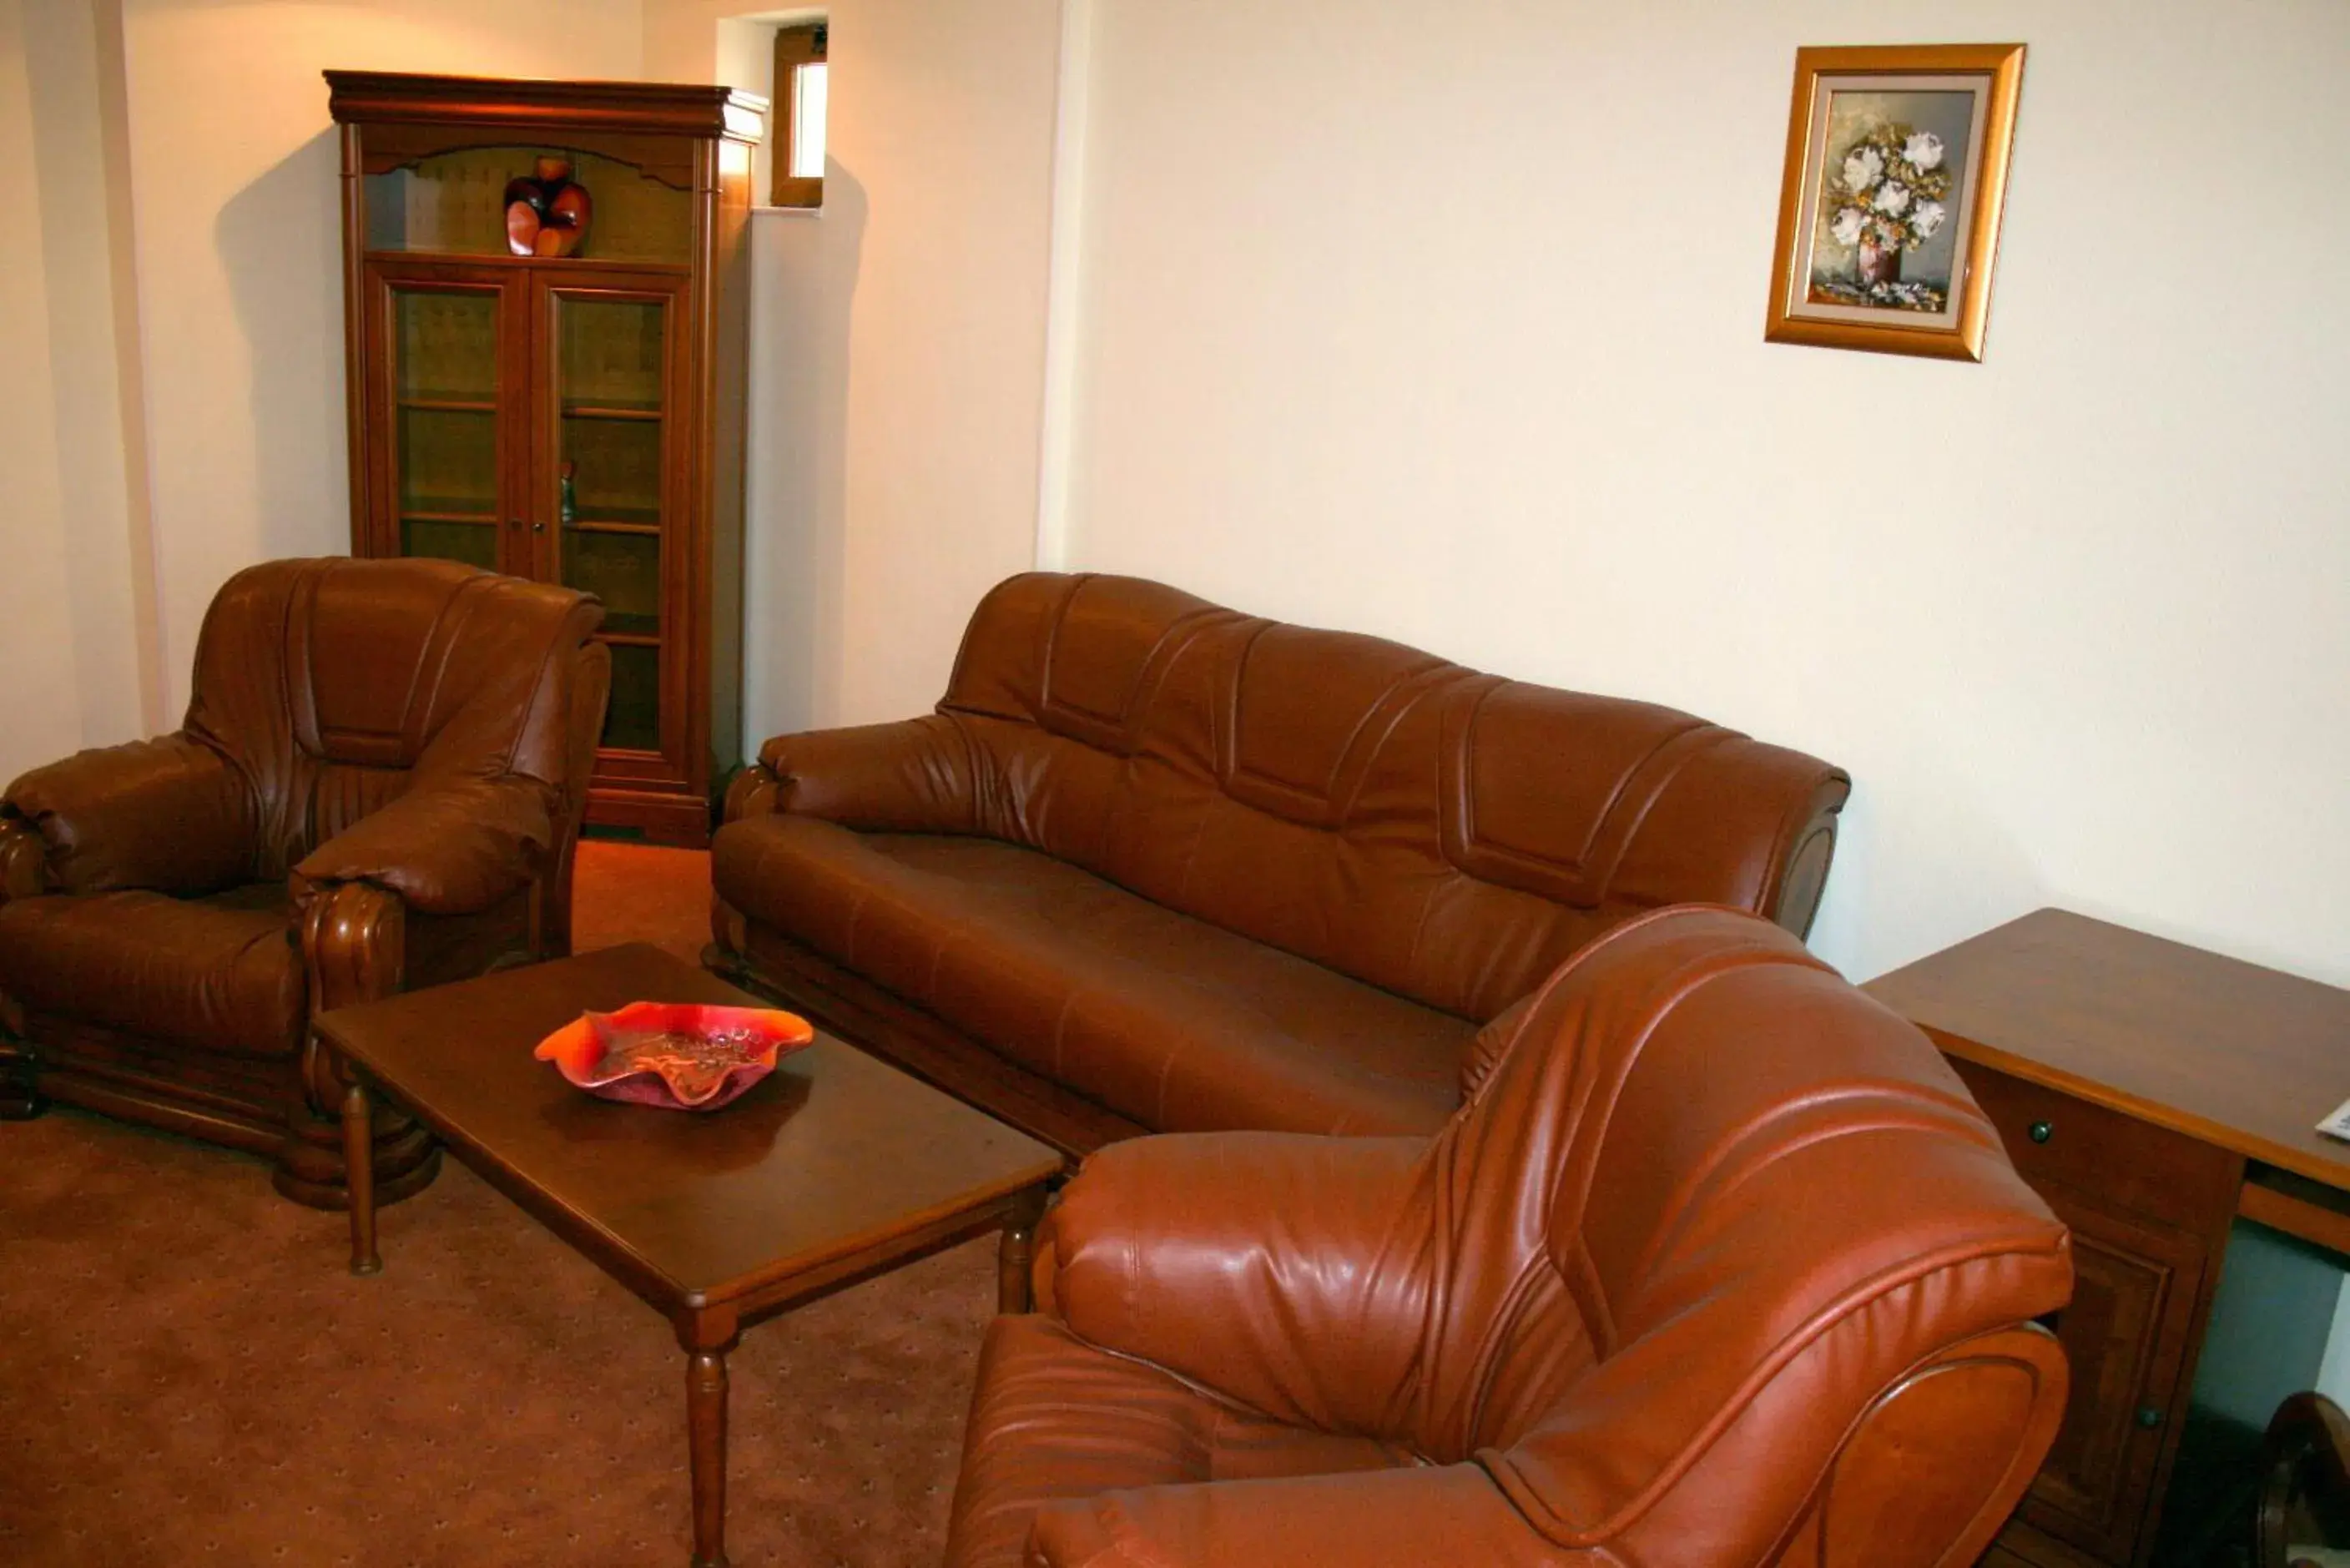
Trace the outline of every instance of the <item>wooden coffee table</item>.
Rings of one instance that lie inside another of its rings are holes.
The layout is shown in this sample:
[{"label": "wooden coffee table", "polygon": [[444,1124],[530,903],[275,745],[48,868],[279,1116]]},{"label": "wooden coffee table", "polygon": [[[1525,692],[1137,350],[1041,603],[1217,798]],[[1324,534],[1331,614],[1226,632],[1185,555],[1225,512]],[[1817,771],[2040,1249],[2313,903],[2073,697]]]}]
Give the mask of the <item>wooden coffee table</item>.
[{"label": "wooden coffee table", "polygon": [[369,1139],[370,1097],[379,1095],[414,1114],[484,1179],[670,1319],[686,1357],[694,1568],[723,1565],[728,1354],[744,1328],[808,1300],[992,1230],[1000,1230],[999,1305],[1024,1311],[1031,1238],[1049,1181],[1063,1167],[1056,1151],[822,1033],[734,1104],[707,1114],[608,1103],[578,1091],[531,1052],[537,1041],[587,1010],[608,1011],[635,1000],[763,1005],[756,1000],[660,950],[639,943],[332,1012],[318,1019],[319,1034],[344,1062],[353,1272],[379,1272]]}]

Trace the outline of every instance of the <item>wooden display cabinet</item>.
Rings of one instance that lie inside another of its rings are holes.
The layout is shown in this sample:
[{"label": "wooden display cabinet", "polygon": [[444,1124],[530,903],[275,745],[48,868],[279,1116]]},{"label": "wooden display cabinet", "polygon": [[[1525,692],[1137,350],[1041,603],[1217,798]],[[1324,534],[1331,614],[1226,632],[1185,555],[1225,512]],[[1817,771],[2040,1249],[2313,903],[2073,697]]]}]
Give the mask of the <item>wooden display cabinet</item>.
[{"label": "wooden display cabinet", "polygon": [[[515,80],[328,71],[331,112],[341,130],[353,554],[441,556],[593,592],[606,603],[613,693],[591,785],[588,819],[681,845],[707,843],[714,791],[741,759],[742,560],[746,358],[744,233],[751,199],[751,151],[764,132],[765,101],[723,87]],[[584,238],[571,254],[514,254],[507,241],[506,185],[544,159],[563,160],[592,203]]]}]

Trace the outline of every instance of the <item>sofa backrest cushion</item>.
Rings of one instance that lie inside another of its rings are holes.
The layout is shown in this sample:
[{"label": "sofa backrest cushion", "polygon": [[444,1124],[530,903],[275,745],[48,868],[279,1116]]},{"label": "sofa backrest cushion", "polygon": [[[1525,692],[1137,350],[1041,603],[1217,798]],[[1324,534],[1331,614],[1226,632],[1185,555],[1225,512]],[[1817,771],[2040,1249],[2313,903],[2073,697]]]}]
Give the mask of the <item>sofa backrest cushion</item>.
[{"label": "sofa backrest cushion", "polygon": [[1770,915],[1801,931],[1814,907],[1849,779],[1830,765],[1662,707],[1503,680],[1378,638],[1289,626],[1224,609],[1166,586],[1128,577],[1035,573],[1007,580],[973,614],[941,712],[958,719],[984,754],[982,828],[1086,867],[1153,900],[1466,1019],[1490,1019],[1604,928],[1669,902],[1718,902]]},{"label": "sofa backrest cushion", "polygon": [[186,732],[230,760],[250,784],[260,828],[254,879],[276,880],[320,845],[427,779],[530,777],[548,785],[550,809],[560,818],[584,789],[570,688],[577,679],[601,680],[602,658],[587,640],[602,618],[601,604],[587,595],[440,560],[329,558],[274,560],[240,571],[222,587],[208,610],[199,638]]}]

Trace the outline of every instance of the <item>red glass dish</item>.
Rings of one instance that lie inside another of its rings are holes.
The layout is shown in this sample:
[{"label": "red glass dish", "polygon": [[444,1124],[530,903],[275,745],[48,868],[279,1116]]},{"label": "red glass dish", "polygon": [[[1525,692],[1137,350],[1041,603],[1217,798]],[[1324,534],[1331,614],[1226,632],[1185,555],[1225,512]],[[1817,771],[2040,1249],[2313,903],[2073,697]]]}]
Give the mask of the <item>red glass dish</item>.
[{"label": "red glass dish", "polygon": [[786,1012],[747,1008],[638,1002],[609,1013],[589,1012],[539,1042],[534,1055],[555,1064],[570,1084],[608,1099],[671,1109],[712,1110],[734,1100],[774,1069],[779,1056],[811,1044],[815,1033],[807,1021]]}]

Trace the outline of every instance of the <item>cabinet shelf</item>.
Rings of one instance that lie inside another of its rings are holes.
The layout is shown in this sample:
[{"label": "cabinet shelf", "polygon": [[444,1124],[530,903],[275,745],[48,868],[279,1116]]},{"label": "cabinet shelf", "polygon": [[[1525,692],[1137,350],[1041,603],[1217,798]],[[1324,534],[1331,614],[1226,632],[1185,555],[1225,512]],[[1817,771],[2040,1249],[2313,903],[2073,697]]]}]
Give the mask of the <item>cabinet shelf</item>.
[{"label": "cabinet shelf", "polygon": [[499,407],[494,397],[481,397],[435,391],[400,395],[395,400],[396,406],[401,409],[445,412],[473,412],[494,415]]},{"label": "cabinet shelf", "polygon": [[663,644],[665,639],[657,632],[621,631],[607,628],[596,632],[597,640],[625,646],[658,648]]},{"label": "cabinet shelf", "polygon": [[608,517],[577,518],[563,525],[567,529],[586,533],[619,534],[658,536],[665,531],[658,521],[646,522]]},{"label": "cabinet shelf", "polygon": [[378,247],[362,253],[367,261],[400,265],[421,262],[461,265],[468,268],[487,267],[570,274],[584,279],[600,274],[663,275],[690,277],[695,273],[691,264],[611,257],[570,256],[553,260],[538,257],[520,257],[499,252],[447,249],[414,250]]},{"label": "cabinet shelf", "polygon": [[619,403],[600,400],[593,402],[567,403],[563,410],[564,418],[614,421],[659,421],[665,416],[663,410],[656,404]]}]

